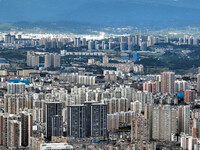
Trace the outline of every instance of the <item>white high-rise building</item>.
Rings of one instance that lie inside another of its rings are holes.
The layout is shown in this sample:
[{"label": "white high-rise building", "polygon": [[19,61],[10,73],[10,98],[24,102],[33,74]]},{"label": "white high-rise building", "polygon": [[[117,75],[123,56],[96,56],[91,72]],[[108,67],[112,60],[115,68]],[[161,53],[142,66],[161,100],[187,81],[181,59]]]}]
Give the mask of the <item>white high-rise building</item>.
[{"label": "white high-rise building", "polygon": [[53,67],[55,68],[60,67],[60,55],[58,54],[53,54]]},{"label": "white high-rise building", "polygon": [[184,132],[185,134],[189,134],[190,124],[190,106],[188,105],[186,106],[184,106]]},{"label": "white high-rise building", "polygon": [[135,112],[136,114],[140,114],[142,110],[142,106],[141,102],[137,101],[133,102],[131,102],[131,111]]},{"label": "white high-rise building", "polygon": [[29,51],[27,53],[27,66],[35,67],[39,67],[39,56],[35,55],[33,52]]},{"label": "white high-rise building", "polygon": [[81,43],[80,38],[75,38],[74,41],[74,47],[80,47],[81,45]]},{"label": "white high-rise building", "polygon": [[7,86],[7,93],[10,94],[23,94],[25,91],[25,83],[8,83]]},{"label": "white high-rise building", "polygon": [[60,55],[55,53],[50,53],[46,55],[45,56],[45,62],[44,67],[47,68],[53,67],[54,68],[60,67]]},{"label": "white high-rise building", "polygon": [[177,113],[176,109],[175,109],[168,105],[164,105],[166,106],[158,106],[153,108],[152,113],[152,138],[156,140],[161,140],[170,141],[171,139],[171,135],[176,133],[177,131]]},{"label": "white high-rise building", "polygon": [[47,68],[51,67],[51,63],[52,59],[51,61],[51,56],[52,55],[48,54],[46,55],[45,56],[45,60],[44,67]]},{"label": "white high-rise building", "polygon": [[181,80],[176,80],[175,83],[175,92],[182,92],[186,90],[187,88],[187,82],[183,80],[179,81]]}]

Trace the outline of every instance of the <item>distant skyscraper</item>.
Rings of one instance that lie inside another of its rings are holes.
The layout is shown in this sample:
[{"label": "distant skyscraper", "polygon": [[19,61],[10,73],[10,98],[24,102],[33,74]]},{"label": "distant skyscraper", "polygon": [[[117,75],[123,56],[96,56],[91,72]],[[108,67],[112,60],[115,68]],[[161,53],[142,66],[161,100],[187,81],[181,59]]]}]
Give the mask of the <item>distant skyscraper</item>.
[{"label": "distant skyscraper", "polygon": [[90,40],[89,42],[88,40],[88,50],[93,50],[95,47],[94,41]]},{"label": "distant skyscraper", "polygon": [[133,37],[132,36],[128,36],[128,50],[133,50]]},{"label": "distant skyscraper", "polygon": [[145,51],[147,50],[147,42],[141,42],[140,50]]},{"label": "distant skyscraper", "polygon": [[109,50],[112,50],[113,43],[112,39],[109,39],[109,44],[108,42],[109,46]]},{"label": "distant skyscraper", "polygon": [[103,64],[108,64],[109,63],[109,59],[108,56],[104,56],[103,59]]},{"label": "distant skyscraper", "polygon": [[128,44],[125,42],[122,41],[124,40],[121,40],[120,45],[120,51],[127,50],[126,45]]},{"label": "distant skyscraper", "polygon": [[106,50],[104,49],[105,47],[105,41],[102,41],[101,47],[102,45],[102,50]]},{"label": "distant skyscraper", "polygon": [[175,73],[173,72],[163,72],[162,74],[161,81],[162,79],[161,84],[162,88],[161,89],[162,93],[165,93],[174,94],[174,87],[175,77]]},{"label": "distant skyscraper", "polygon": [[[60,102],[49,102],[47,103],[46,104],[46,138],[50,140],[52,136],[57,135],[60,133],[61,135],[58,136],[62,136],[61,132],[59,132],[63,130],[59,128],[62,128],[62,126],[60,126],[61,122],[60,117],[54,117],[57,116],[62,116],[62,103]],[[54,133],[57,131],[59,131],[58,133]]]},{"label": "distant skyscraper", "polygon": [[50,53],[46,55],[45,56],[45,62],[44,67],[47,68],[53,67],[54,68],[60,67],[60,55],[55,53]]},{"label": "distant skyscraper", "polygon": [[6,44],[11,43],[11,36],[12,35],[8,34],[6,35],[5,36],[5,43],[8,43]]},{"label": "distant skyscraper", "polygon": [[11,44],[15,44],[16,37],[14,36],[16,35],[12,35],[11,38]]},{"label": "distant skyscraper", "polygon": [[22,39],[22,35],[18,35],[18,40],[21,40]]},{"label": "distant skyscraper", "polygon": [[53,67],[55,68],[60,67],[60,55],[58,54],[53,54]]},{"label": "distant skyscraper", "polygon": [[83,38],[82,41],[82,46],[86,46],[87,45],[86,38]]},{"label": "distant skyscraper", "polygon": [[193,45],[198,46],[199,44],[199,39],[195,38],[193,38]]},{"label": "distant skyscraper", "polygon": [[74,47],[80,47],[81,45],[81,43],[80,38],[75,38],[74,41]]},{"label": "distant skyscraper", "polygon": [[51,61],[51,56],[52,55],[49,54],[45,55],[45,62],[44,67],[46,68],[50,68],[52,65],[51,66],[52,62],[51,63],[52,59]]},{"label": "distant skyscraper", "polygon": [[139,60],[139,53],[135,53],[137,52],[133,53],[133,62],[138,62]]},{"label": "distant skyscraper", "polygon": [[27,66],[35,67],[39,67],[39,56],[32,54],[32,52],[28,51],[27,54]]}]

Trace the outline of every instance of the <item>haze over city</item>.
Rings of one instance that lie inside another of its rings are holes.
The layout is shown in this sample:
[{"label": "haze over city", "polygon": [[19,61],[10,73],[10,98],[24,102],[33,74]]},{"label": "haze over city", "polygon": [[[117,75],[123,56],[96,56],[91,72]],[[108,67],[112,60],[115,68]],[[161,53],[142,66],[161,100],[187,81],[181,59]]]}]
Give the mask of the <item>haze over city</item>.
[{"label": "haze over city", "polygon": [[0,150],[7,150],[142,150],[200,150],[200,43],[200,0],[194,0],[60,0],[0,0]]}]

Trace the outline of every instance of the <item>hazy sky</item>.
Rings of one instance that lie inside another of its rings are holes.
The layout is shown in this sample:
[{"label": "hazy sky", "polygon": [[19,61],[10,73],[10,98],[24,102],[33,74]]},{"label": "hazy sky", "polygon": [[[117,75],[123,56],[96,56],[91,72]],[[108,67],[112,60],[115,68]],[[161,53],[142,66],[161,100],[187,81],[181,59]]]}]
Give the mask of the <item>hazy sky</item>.
[{"label": "hazy sky", "polygon": [[200,16],[200,0],[0,0],[0,22],[7,22],[30,21],[63,21],[68,20],[85,22],[94,23],[110,23],[108,24],[114,23],[131,24],[137,22],[141,23],[150,22],[160,23],[171,22],[186,22],[197,23]]}]

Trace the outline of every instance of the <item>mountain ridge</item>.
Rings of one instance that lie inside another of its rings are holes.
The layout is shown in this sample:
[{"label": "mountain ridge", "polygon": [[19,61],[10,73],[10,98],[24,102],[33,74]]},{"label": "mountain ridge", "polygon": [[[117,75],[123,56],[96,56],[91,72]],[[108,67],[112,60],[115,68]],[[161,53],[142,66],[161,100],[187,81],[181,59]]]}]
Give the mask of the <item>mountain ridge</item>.
[{"label": "mountain ridge", "polygon": [[[193,25],[197,25],[200,21],[200,1],[196,0],[190,0],[196,3],[196,5],[188,2],[187,0],[162,0],[164,1],[156,0],[152,0],[150,3],[149,0],[140,0],[142,1],[134,0],[100,0],[66,0],[68,1],[60,0],[0,0],[0,15],[1,13],[0,22],[3,23],[13,23],[22,21],[35,22],[41,21],[48,22],[67,21],[96,24],[109,26],[113,25],[119,26],[123,25],[126,26],[133,25],[146,24],[152,26],[186,26],[190,24]],[[186,7],[188,3],[188,9]]]}]

